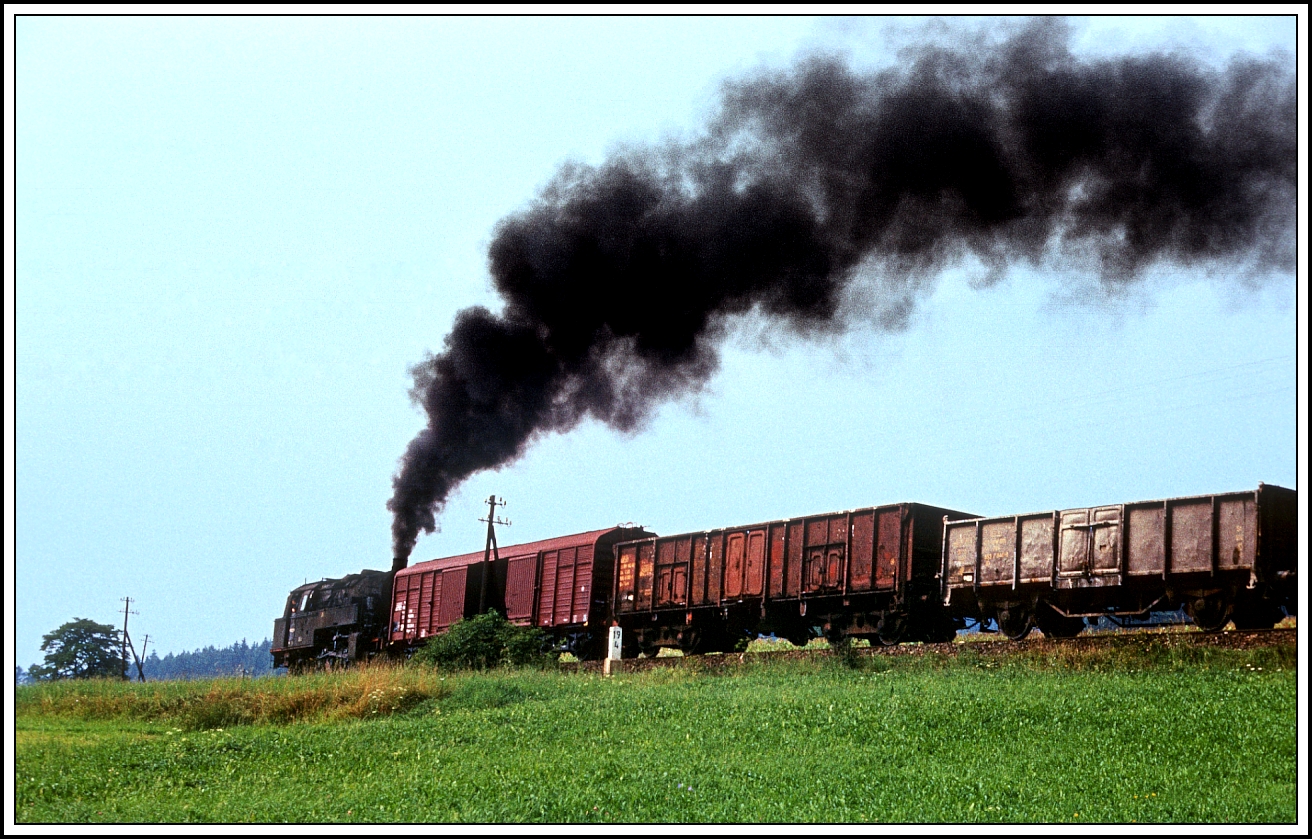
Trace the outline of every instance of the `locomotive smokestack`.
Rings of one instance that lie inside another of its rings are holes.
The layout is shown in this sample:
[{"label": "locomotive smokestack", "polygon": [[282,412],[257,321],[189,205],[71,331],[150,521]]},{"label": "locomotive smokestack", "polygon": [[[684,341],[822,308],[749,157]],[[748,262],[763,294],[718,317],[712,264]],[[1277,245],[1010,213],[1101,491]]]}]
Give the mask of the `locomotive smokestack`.
[{"label": "locomotive smokestack", "polygon": [[884,328],[898,328],[937,274],[974,256],[996,281],[1013,265],[1081,267],[1110,288],[1134,282],[1152,265],[1228,265],[1248,279],[1294,268],[1297,145],[1295,73],[1289,57],[1237,58],[1218,70],[1180,53],[1084,59],[1071,54],[1065,24],[1046,18],[1000,36],[985,33],[957,46],[927,45],[908,50],[894,69],[861,74],[836,58],[814,57],[783,73],[765,73],[726,85],[719,111],[703,137],[691,143],[620,153],[598,167],[565,166],[527,209],[498,223],[489,255],[492,280],[505,305],[500,315],[478,306],[460,312],[441,352],[415,366],[412,395],[429,419],[403,455],[390,502],[396,562],[403,567],[420,531],[431,532],[448,493],[472,473],[510,463],[541,433],[570,430],[587,416],[632,431],[664,400],[698,390],[718,368],[718,343],[733,315],[757,312],[804,336],[844,328],[843,301],[858,274],[879,279],[856,298]]}]

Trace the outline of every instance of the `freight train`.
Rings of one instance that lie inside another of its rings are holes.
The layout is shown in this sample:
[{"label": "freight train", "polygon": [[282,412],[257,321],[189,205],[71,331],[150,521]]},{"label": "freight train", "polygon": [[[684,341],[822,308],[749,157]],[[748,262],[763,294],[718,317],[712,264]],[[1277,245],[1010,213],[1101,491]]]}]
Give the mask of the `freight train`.
[{"label": "freight train", "polygon": [[1204,631],[1219,631],[1232,620],[1237,629],[1271,627],[1286,614],[1296,614],[1296,491],[1261,483],[1256,490],[989,518],[918,503],[902,503],[662,537],[635,526],[621,526],[503,548],[486,562],[484,551],[432,560],[389,572],[369,571],[294,588],[274,629],[274,666],[293,667],[402,655],[484,608],[495,608],[514,624],[541,628],[557,648],[585,661],[601,657],[610,626],[623,627],[623,656],[654,655],[664,646],[692,654],[740,649],[757,634],[772,632],[800,646],[813,638],[866,638],[876,644],[949,641],[970,622],[992,626],[1017,641],[1035,629],[1052,638],[1080,633],[1090,618],[1136,619],[1181,608]]}]

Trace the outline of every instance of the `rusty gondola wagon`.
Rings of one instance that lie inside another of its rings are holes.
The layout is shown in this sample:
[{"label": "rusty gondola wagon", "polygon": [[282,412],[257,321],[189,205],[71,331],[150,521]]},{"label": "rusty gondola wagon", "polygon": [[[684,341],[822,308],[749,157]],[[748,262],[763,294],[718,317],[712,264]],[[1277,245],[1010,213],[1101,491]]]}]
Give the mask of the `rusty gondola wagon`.
[{"label": "rusty gondola wagon", "polygon": [[1232,620],[1237,628],[1270,628],[1287,612],[1296,615],[1296,491],[1260,483],[1257,490],[1052,511],[1006,517],[944,522],[942,567],[945,605],[954,616],[996,619],[1001,632],[1011,639],[1024,638],[1036,625],[1046,636],[1075,636],[1092,617],[1133,618],[1182,608],[1201,629],[1215,632]]}]

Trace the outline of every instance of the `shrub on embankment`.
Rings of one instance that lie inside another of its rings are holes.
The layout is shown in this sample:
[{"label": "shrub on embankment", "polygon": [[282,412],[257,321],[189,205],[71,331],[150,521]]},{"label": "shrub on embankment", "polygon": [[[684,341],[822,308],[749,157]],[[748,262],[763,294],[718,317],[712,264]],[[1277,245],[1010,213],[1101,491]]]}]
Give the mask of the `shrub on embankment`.
[{"label": "shrub on embankment", "polygon": [[431,637],[426,644],[415,652],[410,662],[417,666],[431,666],[450,671],[459,670],[485,670],[500,666],[524,667],[531,666],[545,667],[555,662],[559,656],[552,648],[550,637],[540,628],[515,626],[493,609],[482,614],[458,621],[442,634]]}]

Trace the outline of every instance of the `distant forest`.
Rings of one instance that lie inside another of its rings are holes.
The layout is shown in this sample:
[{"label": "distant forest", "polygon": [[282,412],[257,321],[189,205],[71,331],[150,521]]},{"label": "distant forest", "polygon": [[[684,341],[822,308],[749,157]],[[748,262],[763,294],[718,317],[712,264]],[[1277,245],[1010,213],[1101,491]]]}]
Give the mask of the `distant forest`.
[{"label": "distant forest", "polygon": [[[229,647],[219,648],[211,646],[191,652],[169,653],[162,658],[152,650],[142,662],[146,681],[184,680],[243,674],[249,677],[270,675],[273,671],[271,653],[271,639],[266,639],[252,646],[243,639]],[[26,673],[21,667],[16,669],[16,682],[21,684],[29,682]],[[128,669],[133,681],[137,678],[136,664],[132,663]]]},{"label": "distant forest", "polygon": [[[264,676],[272,673],[271,640],[266,639],[254,645],[248,645],[247,640],[243,639],[226,648],[206,647],[193,652],[171,653],[162,658],[152,651],[142,663],[147,681],[205,678],[243,674],[247,676]],[[130,670],[135,677],[135,663]]]}]

